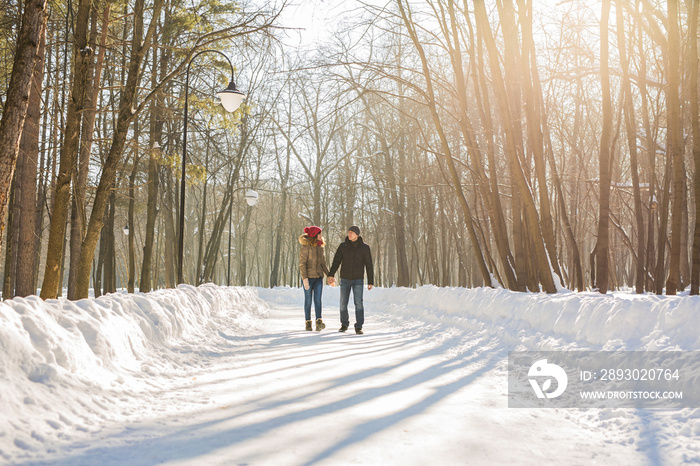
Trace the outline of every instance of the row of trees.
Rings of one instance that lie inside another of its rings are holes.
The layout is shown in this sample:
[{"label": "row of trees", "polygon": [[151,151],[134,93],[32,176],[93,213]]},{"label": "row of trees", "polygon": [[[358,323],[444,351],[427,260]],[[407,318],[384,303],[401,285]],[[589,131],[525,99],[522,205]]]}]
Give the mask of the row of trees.
[{"label": "row of trees", "polygon": [[[438,1],[421,4],[397,1],[396,22],[419,58],[409,71],[416,97],[431,113],[435,151],[449,169],[451,183],[463,211],[473,248],[491,253],[477,259],[485,284],[495,274],[507,288],[554,291],[558,281],[581,291],[587,284],[604,293],[615,286],[634,283],[637,293],[646,290],[674,294],[692,281],[697,294],[698,262],[692,275],[689,265],[689,221],[688,156],[698,150],[692,129],[700,117],[691,107],[697,104],[697,77],[690,72],[697,69],[697,2],[682,2],[614,1],[602,1],[599,15],[588,2],[567,2],[552,20],[558,25],[555,34],[544,21],[545,11],[533,12],[533,2],[504,0],[491,9],[482,1],[466,2]],[[473,204],[482,202],[489,215],[491,237],[483,240],[474,232],[483,227],[471,212]],[[467,178],[479,187],[476,199],[469,199],[460,187]],[[597,220],[596,228],[576,232],[576,224],[588,219]],[[455,145],[466,146],[467,157],[455,157]],[[617,243],[628,250],[621,254],[610,247]],[[467,170],[459,173],[456,163],[465,162]],[[590,258],[587,274],[582,256]],[[578,171],[578,181],[567,180]],[[582,206],[580,192],[587,191]],[[623,271],[614,265],[623,260]],[[700,245],[695,241],[695,258]],[[589,215],[598,209],[597,219]],[[455,132],[460,140],[450,140]]]},{"label": "row of trees", "polygon": [[[246,104],[232,116],[213,105],[211,96],[227,81],[226,67],[204,58],[191,80],[184,269],[186,283],[298,285],[297,236],[310,223],[324,227],[329,261],[350,224],[359,224],[374,253],[377,281],[379,285],[502,286],[518,291],[609,290],[632,285],[637,292],[675,293],[688,287],[697,295],[700,275],[700,175],[700,115],[698,111],[698,2],[675,0],[572,0],[547,9],[534,0],[462,1],[448,0],[394,1],[380,8],[369,4],[333,35],[333,41],[305,51],[285,45],[292,32],[278,25],[280,10],[212,1],[193,4],[172,0],[79,3],[42,6],[47,27],[39,30],[27,99],[12,97],[14,76],[21,67],[24,22],[2,21],[4,48],[16,50],[13,68],[0,78],[8,84],[2,125],[15,112],[12,105],[26,101],[26,117],[19,127],[16,164],[6,184],[7,230],[3,245],[5,298],[39,292],[44,299],[58,296],[65,287],[70,299],[127,288],[129,292],[175,286],[179,162],[182,151],[182,73],[193,54],[210,47],[227,50],[241,66],[238,86],[248,90]],[[242,199],[249,188],[260,192],[260,202],[251,208]],[[2,154],[3,163],[13,167],[12,154]]]},{"label": "row of trees", "polygon": [[[182,83],[178,81],[191,58],[200,51],[221,44],[241,42],[244,48],[261,50],[268,46],[277,12],[252,6],[213,1],[192,6],[185,2],[163,0],[124,2],[81,0],[77,2],[57,2],[49,8],[46,2],[23,2],[23,19],[11,25],[20,25],[15,58],[2,120],[3,147],[0,186],[0,219],[8,218],[5,252],[4,297],[33,294],[41,282],[41,298],[55,298],[66,284],[69,299],[87,297],[90,284],[109,292],[116,289],[115,262],[117,258],[114,235],[118,193],[126,193],[129,221],[135,224],[137,182],[140,174],[147,173],[144,183],[148,185],[145,228],[147,232],[139,286],[146,291],[152,288],[151,270],[159,199],[159,182],[170,188],[175,182],[172,157],[161,155],[178,152],[178,120]],[[176,201],[172,189],[163,191],[169,210],[161,212],[164,222],[167,283],[172,287],[172,240]],[[218,139],[229,137],[235,122],[245,118],[243,112],[228,118],[220,110],[207,109],[210,119],[229,132]],[[221,73],[216,63],[201,67],[200,76],[217,84],[228,79],[227,72]],[[137,270],[133,238],[128,243],[128,289],[134,290]],[[43,70],[48,67],[46,83]]]}]

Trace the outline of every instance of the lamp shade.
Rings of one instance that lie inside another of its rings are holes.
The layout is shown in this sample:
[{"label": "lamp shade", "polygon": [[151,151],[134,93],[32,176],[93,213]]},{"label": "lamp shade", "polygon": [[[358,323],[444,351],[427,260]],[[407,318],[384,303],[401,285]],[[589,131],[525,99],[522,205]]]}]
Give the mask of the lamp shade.
[{"label": "lamp shade", "polygon": [[247,203],[249,206],[253,206],[257,203],[258,199],[258,194],[256,191],[250,190],[248,191],[247,191],[245,195],[245,199]]},{"label": "lamp shade", "polygon": [[221,100],[222,105],[226,111],[230,112],[234,112],[239,108],[246,96],[246,95],[237,89],[235,83],[231,80],[227,88],[217,93],[217,95]]}]

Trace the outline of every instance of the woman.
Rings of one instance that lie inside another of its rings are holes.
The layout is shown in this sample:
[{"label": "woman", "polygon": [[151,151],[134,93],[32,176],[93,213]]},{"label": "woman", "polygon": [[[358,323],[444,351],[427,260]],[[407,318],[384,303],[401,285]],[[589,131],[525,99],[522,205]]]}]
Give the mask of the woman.
[{"label": "woman", "polygon": [[299,260],[301,276],[303,280],[305,299],[304,307],[307,331],[312,331],[311,310],[311,302],[314,301],[316,322],[316,332],[321,330],[326,327],[322,320],[322,301],[323,277],[329,275],[329,270],[326,264],[325,253],[325,244],[321,232],[321,228],[314,226],[309,226],[304,229],[304,233],[298,238],[301,245]]}]

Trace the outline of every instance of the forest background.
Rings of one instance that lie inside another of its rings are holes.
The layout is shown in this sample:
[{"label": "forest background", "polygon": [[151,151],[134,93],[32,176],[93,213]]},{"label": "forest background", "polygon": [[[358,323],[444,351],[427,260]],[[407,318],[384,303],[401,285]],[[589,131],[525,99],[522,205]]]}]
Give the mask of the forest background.
[{"label": "forest background", "polygon": [[[299,286],[297,238],[307,224],[323,227],[329,260],[351,224],[361,225],[363,239],[372,246],[377,286],[502,286],[517,291],[597,290],[601,292],[628,287],[638,292],[697,294],[700,277],[700,113],[698,109],[698,2],[690,0],[561,0],[450,0],[355,2],[340,9],[339,2],[307,2],[305,11],[331,9],[340,19],[328,35],[314,35],[299,46],[299,33],[306,23],[285,14],[296,6],[288,3],[160,0],[1,0],[0,19],[0,84],[3,112],[0,127],[0,233],[4,299],[33,294],[74,299],[126,289],[143,291],[176,286],[186,67],[201,50],[220,50],[233,61],[237,86],[248,96],[236,113],[227,114],[213,96],[231,80],[228,62],[214,53],[198,55],[190,75],[183,271],[186,284]],[[253,207],[243,199],[251,189],[259,194]]]}]

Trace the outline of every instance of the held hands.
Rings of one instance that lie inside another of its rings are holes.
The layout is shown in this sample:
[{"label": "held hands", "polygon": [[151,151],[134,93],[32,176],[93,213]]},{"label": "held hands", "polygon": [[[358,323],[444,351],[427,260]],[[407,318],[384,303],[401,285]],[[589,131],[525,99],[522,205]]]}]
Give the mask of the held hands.
[{"label": "held hands", "polygon": [[303,285],[305,290],[309,290],[309,286],[310,287],[308,278],[304,278],[306,279],[303,279]]},{"label": "held hands", "polygon": [[[330,276],[328,278],[328,284],[333,287],[337,286],[337,283],[334,277]],[[368,284],[367,289],[370,290],[373,288],[373,285],[369,285]]]}]

